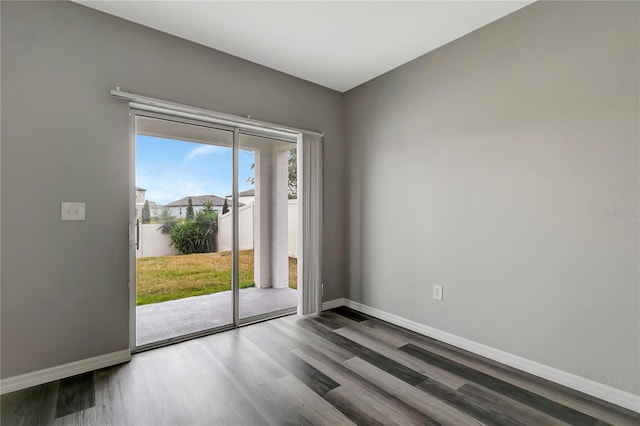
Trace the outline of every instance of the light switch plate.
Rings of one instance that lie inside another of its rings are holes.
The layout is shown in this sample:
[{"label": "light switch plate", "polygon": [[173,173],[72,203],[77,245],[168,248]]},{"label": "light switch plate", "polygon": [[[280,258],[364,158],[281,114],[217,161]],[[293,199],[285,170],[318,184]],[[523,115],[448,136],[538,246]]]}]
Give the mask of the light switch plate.
[{"label": "light switch plate", "polygon": [[85,221],[85,202],[61,202],[61,219],[66,220]]},{"label": "light switch plate", "polygon": [[442,301],[443,299],[443,287],[439,285],[434,285],[433,288],[433,298],[437,300]]}]

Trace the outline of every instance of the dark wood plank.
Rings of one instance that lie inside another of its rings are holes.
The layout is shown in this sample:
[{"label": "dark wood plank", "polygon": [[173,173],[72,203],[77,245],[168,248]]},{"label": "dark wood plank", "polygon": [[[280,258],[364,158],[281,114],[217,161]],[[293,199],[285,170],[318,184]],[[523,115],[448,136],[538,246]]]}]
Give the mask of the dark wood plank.
[{"label": "dark wood plank", "polygon": [[297,342],[296,346],[300,348],[300,342],[313,347],[313,349],[324,354],[336,362],[342,362],[354,356],[354,355],[345,349],[335,344],[324,339],[318,339],[315,334],[299,326],[296,322],[288,321],[282,321],[280,322],[274,322],[273,326],[279,330],[284,336],[287,336]]},{"label": "dark wood plank", "polygon": [[[355,422],[360,424],[361,418],[371,417],[373,413],[378,413],[378,418],[386,418],[387,423],[427,425],[435,425],[439,424],[426,413],[421,412],[351,371],[341,364],[345,359],[353,358],[352,353],[345,357],[343,348],[327,341],[318,339],[315,335],[304,330],[290,322],[274,322],[273,327],[283,332],[282,337],[288,339],[291,346],[295,346],[293,353],[340,384],[340,387],[326,393],[323,397],[336,406],[340,403],[341,411]],[[325,343],[309,345],[310,341]],[[347,329],[343,326],[341,330]]]},{"label": "dark wood plank", "polygon": [[414,342],[420,346],[424,346],[448,358],[462,362],[467,365],[520,387],[555,401],[591,416],[616,425],[640,425],[640,414],[608,402],[522,371],[517,369],[437,340],[380,320],[374,319],[363,324],[382,333],[386,337],[391,337],[394,341],[409,340],[403,344]]},{"label": "dark wood plank", "polygon": [[[311,347],[307,346],[294,351],[294,353],[329,376],[341,385],[338,389],[332,391],[326,394],[331,395],[342,391],[350,396],[349,401],[367,399],[367,413],[378,413],[388,419],[398,418],[398,424],[422,424],[435,425],[440,424],[425,412],[420,411],[396,397],[396,396],[377,386],[368,380],[349,369],[342,364],[317,351]],[[345,414],[357,423],[361,424],[346,412]],[[351,404],[348,408],[355,405]]]},{"label": "dark wood plank", "polygon": [[59,382],[52,382],[45,384],[13,392],[1,396],[0,425],[13,425],[38,426],[50,423],[55,415],[56,399]]},{"label": "dark wood plank", "polygon": [[291,351],[296,347],[291,342],[286,340],[282,335],[274,331],[273,327],[268,327],[268,324],[260,324],[262,328],[249,329],[243,330],[243,335],[251,341],[274,360],[280,364],[296,377],[317,393],[321,395],[339,386],[339,384],[315,368],[311,366],[297,357]]},{"label": "dark wood plank", "polygon": [[342,347],[358,357],[412,385],[416,385],[424,381],[427,377],[409,368],[378,353],[336,333],[315,322],[313,318],[309,319],[299,319],[299,324],[303,327],[315,333],[319,336],[334,343]]},{"label": "dark wood plank", "polygon": [[474,418],[454,407],[406,382],[367,362],[357,357],[354,357],[342,363],[348,368],[368,380],[376,386],[388,392],[409,405],[426,414],[430,417],[443,424],[461,426],[478,426],[484,423]]},{"label": "dark wood plank", "polygon": [[342,306],[337,308],[332,309],[329,311],[338,314],[345,317],[357,322],[366,321],[369,317],[361,313],[347,307]]},{"label": "dark wood plank", "polygon": [[345,396],[341,393],[334,390],[326,394],[324,398],[356,424],[360,425],[381,426],[385,424],[377,420],[366,412],[357,407],[351,400],[351,399]]},{"label": "dark wood plank", "polygon": [[342,327],[357,327],[363,323],[369,320],[368,318],[364,321],[355,321],[342,315],[336,313],[332,311],[324,311],[317,316],[327,317],[331,319],[342,325]]},{"label": "dark wood plank", "polygon": [[[358,326],[354,327],[343,328],[335,330],[336,333],[356,342],[389,358],[447,386],[452,389],[457,389],[466,383],[467,381],[447,371],[431,365],[415,358],[397,349],[408,342],[405,342],[401,345],[396,346],[396,342],[390,341],[387,335],[377,335],[371,332],[370,327],[362,327]],[[363,325],[369,321],[358,323]]]},{"label": "dark wood plank", "polygon": [[512,399],[516,400],[533,407],[540,411],[562,420],[571,424],[586,425],[598,425],[600,420],[570,408],[491,376],[450,360],[412,344],[408,344],[400,348],[400,349],[424,361],[448,370],[457,375],[500,393]]},{"label": "dark wood plank", "polygon": [[[419,411],[343,366],[341,362],[354,356],[345,357],[342,348],[329,342],[323,345],[309,345],[309,333],[296,327],[297,333],[292,333],[291,323],[279,322],[272,325],[284,333],[281,337],[286,338],[291,346],[295,346],[293,353],[340,384],[338,388],[331,390],[322,396],[341,410],[345,415],[358,424],[374,424],[367,418],[374,418],[372,413],[378,413],[376,418],[385,418],[386,423],[393,423],[405,425],[440,425],[426,413]],[[313,339],[318,342],[324,342],[324,340]]]},{"label": "dark wood plank", "polygon": [[62,417],[67,415],[87,409],[95,405],[95,396],[94,373],[90,372],[61,380],[59,385],[58,396],[56,407],[56,418]]},{"label": "dark wood plank", "polygon": [[291,375],[287,375],[274,383],[270,390],[273,394],[275,403],[285,407],[289,413],[295,414],[298,418],[303,419],[303,423],[308,424],[317,425],[321,424],[328,425],[350,425],[355,424],[340,411],[295,377]]},{"label": "dark wood plank", "polygon": [[326,313],[322,313],[317,315],[315,319],[318,322],[322,324],[326,327],[332,330],[338,329],[350,325],[347,323],[352,321],[351,320],[341,321],[341,319],[346,318],[335,314],[331,315],[333,313],[330,312]]},{"label": "dark wood plank", "polygon": [[478,403],[487,406],[516,418],[528,425],[545,426],[555,426],[566,425],[561,420],[551,417],[532,408],[494,392],[472,383],[468,383],[459,388],[458,392],[468,397],[472,398]]},{"label": "dark wood plank", "polygon": [[454,407],[466,413],[488,425],[513,426],[524,426],[526,423],[519,421],[517,417],[507,412],[503,412],[500,408],[490,404],[484,404],[466,395],[453,390],[431,379],[428,379],[417,385],[417,388],[422,390],[432,395]]}]

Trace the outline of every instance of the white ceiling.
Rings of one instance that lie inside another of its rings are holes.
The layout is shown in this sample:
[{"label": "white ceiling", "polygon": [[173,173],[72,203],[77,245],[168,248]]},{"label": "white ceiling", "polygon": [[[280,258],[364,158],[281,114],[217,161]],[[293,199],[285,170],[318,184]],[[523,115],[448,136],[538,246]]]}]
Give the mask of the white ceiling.
[{"label": "white ceiling", "polygon": [[534,1],[438,1],[406,2],[386,1],[378,2],[306,1],[290,2],[268,1],[255,2],[227,1],[96,1],[78,0],[80,4],[177,36],[342,92],[346,91],[481,27],[529,4]]}]

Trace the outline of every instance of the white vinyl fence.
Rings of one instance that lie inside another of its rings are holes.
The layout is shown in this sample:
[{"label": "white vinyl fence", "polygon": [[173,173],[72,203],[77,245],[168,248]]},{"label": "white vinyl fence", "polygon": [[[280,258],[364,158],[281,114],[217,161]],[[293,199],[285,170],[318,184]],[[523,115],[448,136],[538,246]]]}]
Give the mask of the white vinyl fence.
[{"label": "white vinyl fence", "polygon": [[[245,250],[254,249],[254,203],[249,204],[239,207],[239,250]],[[218,247],[218,251],[230,251],[232,243],[232,213],[229,212],[220,216],[218,220],[218,233],[217,237]]]},{"label": "white vinyl fence", "polygon": [[136,252],[136,257],[153,257],[173,255],[179,254],[180,253],[169,246],[169,236],[164,234],[159,230],[160,224],[140,224],[140,240],[139,248]]},{"label": "white vinyl fence", "polygon": [[[160,224],[140,224],[140,246],[136,253],[136,257],[150,257],[176,255],[180,253],[169,247],[169,237],[158,230]],[[239,207],[239,250],[245,250],[254,249],[254,203]],[[297,258],[297,241],[298,217],[297,200],[288,200],[288,257]],[[218,251],[230,251],[232,239],[232,216],[230,212],[220,216],[218,220],[218,233],[217,237]]]}]

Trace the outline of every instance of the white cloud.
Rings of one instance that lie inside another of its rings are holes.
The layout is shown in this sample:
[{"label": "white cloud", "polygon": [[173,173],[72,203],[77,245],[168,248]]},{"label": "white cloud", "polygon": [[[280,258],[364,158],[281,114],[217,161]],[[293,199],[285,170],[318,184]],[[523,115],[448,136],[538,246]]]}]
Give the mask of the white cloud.
[{"label": "white cloud", "polygon": [[211,145],[202,145],[195,148],[188,153],[186,160],[191,160],[198,156],[215,154],[223,151],[225,149],[219,146]]}]

